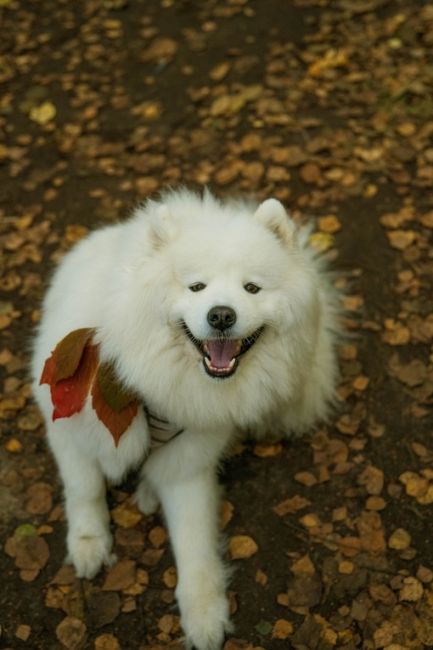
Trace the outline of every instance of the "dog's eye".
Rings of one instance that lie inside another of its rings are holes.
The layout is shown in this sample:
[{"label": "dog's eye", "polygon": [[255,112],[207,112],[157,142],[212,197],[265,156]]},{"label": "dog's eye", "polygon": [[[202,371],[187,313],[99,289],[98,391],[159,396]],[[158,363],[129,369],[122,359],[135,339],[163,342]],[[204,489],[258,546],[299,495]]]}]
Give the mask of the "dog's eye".
[{"label": "dog's eye", "polygon": [[202,291],[202,290],[206,288],[206,286],[204,283],[198,282],[190,286],[189,287],[190,290],[194,292]]},{"label": "dog's eye", "polygon": [[252,294],[257,294],[261,289],[262,288],[253,283],[250,282],[244,285],[244,289],[248,292]]}]

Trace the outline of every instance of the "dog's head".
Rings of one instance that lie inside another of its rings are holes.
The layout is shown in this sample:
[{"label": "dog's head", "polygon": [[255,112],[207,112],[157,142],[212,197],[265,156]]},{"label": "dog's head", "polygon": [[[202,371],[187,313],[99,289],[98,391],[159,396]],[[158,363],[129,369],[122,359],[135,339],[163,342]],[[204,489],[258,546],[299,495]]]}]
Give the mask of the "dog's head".
[{"label": "dog's head", "polygon": [[161,205],[154,206],[151,229],[155,252],[168,270],[164,284],[166,294],[161,297],[169,326],[175,330],[176,337],[188,355],[194,355],[201,362],[206,373],[213,378],[223,379],[234,375],[247,359],[254,355],[274,337],[288,333],[295,322],[300,320],[311,293],[308,270],[303,257],[298,254],[295,225],[277,200],[269,199],[255,209],[243,203],[221,204],[208,194],[201,199],[191,194],[172,197]]}]

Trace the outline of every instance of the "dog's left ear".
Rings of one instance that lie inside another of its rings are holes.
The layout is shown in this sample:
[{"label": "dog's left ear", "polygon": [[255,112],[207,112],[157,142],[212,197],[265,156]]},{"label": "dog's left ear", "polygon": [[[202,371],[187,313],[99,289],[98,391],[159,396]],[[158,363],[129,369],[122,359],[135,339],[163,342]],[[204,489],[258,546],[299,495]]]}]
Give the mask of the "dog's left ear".
[{"label": "dog's left ear", "polygon": [[158,204],[155,202],[150,202],[150,210],[149,219],[151,226],[151,234],[155,248],[159,248],[170,240],[174,238],[176,233],[176,228],[175,221],[168,207],[164,204]]},{"label": "dog's left ear", "polygon": [[254,218],[267,228],[281,241],[286,244],[293,244],[295,229],[295,225],[293,221],[287,213],[283,205],[278,200],[271,198],[261,203],[254,214]]}]

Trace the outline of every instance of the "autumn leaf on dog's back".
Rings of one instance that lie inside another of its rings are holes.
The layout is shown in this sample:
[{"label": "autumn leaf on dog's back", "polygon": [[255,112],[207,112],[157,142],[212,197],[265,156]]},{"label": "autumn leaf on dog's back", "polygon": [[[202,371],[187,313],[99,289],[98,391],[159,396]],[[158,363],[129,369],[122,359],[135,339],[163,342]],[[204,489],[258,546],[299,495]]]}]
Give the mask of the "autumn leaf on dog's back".
[{"label": "autumn leaf on dog's back", "polygon": [[91,328],[83,328],[69,333],[56,347],[45,363],[41,378],[40,384],[46,383],[50,385],[51,397],[54,408],[52,417],[53,421],[59,418],[69,417],[82,409],[89,391],[98,364],[98,356],[96,347],[87,343],[95,331]]},{"label": "autumn leaf on dog's back", "polygon": [[83,407],[87,396],[97,367],[98,359],[96,346],[90,345],[85,347],[76,371],[72,376],[59,381],[51,386],[51,396],[54,408],[52,417],[53,421],[59,418],[69,417],[80,411]]},{"label": "autumn leaf on dog's back", "polygon": [[57,345],[51,355],[45,363],[42,375],[40,381],[40,385],[45,383],[52,385],[64,379],[72,377],[78,368],[86,345],[95,332],[94,328],[81,328],[71,332],[62,339]]},{"label": "autumn leaf on dog's back", "polygon": [[125,389],[116,377],[113,364],[111,363],[102,363],[99,367],[92,389],[92,405],[98,417],[108,429],[112,435],[116,446],[117,446],[122,435],[130,425],[137,412],[138,404],[135,394]]}]

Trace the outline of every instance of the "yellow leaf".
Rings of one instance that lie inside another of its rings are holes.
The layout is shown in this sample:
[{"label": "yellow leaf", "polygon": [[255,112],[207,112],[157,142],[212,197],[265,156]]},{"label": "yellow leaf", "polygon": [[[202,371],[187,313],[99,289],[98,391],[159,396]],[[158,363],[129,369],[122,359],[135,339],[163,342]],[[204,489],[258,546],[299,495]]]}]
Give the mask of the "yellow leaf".
[{"label": "yellow leaf", "polygon": [[142,518],[142,514],[138,510],[134,504],[128,501],[126,501],[121,504],[113,509],[111,513],[112,517],[116,524],[124,528],[133,528]]},{"label": "yellow leaf", "polygon": [[324,233],[332,234],[339,231],[341,228],[341,223],[338,218],[334,215],[328,215],[318,219],[319,230]]},{"label": "yellow leaf", "polygon": [[348,65],[348,57],[346,51],[341,49],[340,50],[332,48],[325,52],[324,56],[312,63],[308,69],[308,74],[313,77],[317,77],[327,70]]},{"label": "yellow leaf", "polygon": [[229,544],[229,549],[230,555],[232,559],[245,559],[250,557],[256,553],[258,549],[256,542],[250,537],[245,535],[239,535],[231,538]]},{"label": "yellow leaf", "polygon": [[410,545],[411,541],[411,537],[409,533],[405,529],[401,528],[397,528],[391,535],[388,541],[388,546],[395,550],[402,550],[407,549]]},{"label": "yellow leaf", "polygon": [[272,638],[281,639],[285,639],[292,634],[294,629],[292,623],[284,619],[278,619],[275,623],[272,632]]},{"label": "yellow leaf", "polygon": [[5,444],[5,448],[8,452],[13,453],[20,453],[23,449],[23,447],[20,441],[14,438],[10,438]]},{"label": "yellow leaf", "polygon": [[46,101],[41,104],[32,108],[30,112],[30,119],[39,124],[44,125],[50,122],[56,115],[56,108],[54,104],[48,101]]},{"label": "yellow leaf", "polygon": [[312,247],[321,252],[325,252],[333,246],[334,242],[334,237],[329,233],[322,232],[318,232],[311,235],[310,234],[309,241]]},{"label": "yellow leaf", "polygon": [[414,231],[408,230],[409,231],[401,230],[397,230],[393,231],[387,232],[387,236],[392,247],[398,250],[404,250],[414,242],[416,236]]}]

